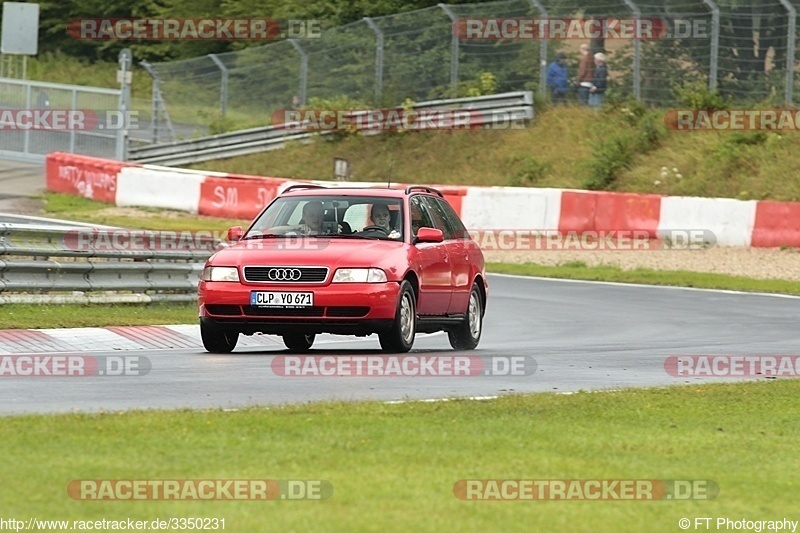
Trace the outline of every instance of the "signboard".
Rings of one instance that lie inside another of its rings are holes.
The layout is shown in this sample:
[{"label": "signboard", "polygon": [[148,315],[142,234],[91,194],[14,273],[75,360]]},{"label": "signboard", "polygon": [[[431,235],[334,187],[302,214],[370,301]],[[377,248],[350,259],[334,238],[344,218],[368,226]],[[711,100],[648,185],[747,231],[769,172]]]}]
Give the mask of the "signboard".
[{"label": "signboard", "polygon": [[334,160],[334,178],[339,181],[349,181],[352,175],[352,171],[350,162],[348,159],[335,157]]},{"label": "signboard", "polygon": [[0,46],[0,53],[14,55],[29,55],[33,56],[38,54],[39,3],[3,2],[2,36]]}]

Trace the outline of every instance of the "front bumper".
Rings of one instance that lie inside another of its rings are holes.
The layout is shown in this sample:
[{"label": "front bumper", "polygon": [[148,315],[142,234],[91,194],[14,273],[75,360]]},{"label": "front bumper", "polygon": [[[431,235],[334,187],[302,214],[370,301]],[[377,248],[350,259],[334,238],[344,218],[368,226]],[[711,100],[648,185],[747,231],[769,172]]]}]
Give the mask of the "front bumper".
[{"label": "front bumper", "polygon": [[[397,282],[377,283],[349,283],[320,285],[292,284],[248,285],[230,282],[201,282],[198,288],[199,317],[205,321],[228,325],[246,334],[259,332],[276,334],[295,333],[333,333],[363,335],[385,331],[390,328],[395,318],[399,286]],[[257,307],[250,306],[251,291],[314,292],[314,307],[288,309]]]}]

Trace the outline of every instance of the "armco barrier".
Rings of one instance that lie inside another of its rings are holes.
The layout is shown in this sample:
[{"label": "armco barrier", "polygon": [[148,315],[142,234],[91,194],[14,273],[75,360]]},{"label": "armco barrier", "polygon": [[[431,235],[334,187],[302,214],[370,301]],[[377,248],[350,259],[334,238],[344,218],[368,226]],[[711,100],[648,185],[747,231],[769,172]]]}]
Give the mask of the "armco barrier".
[{"label": "armco barrier", "polygon": [[[210,235],[200,236],[181,242],[161,239],[164,249],[150,249],[144,246],[149,237],[159,238],[159,232],[134,232],[118,229],[96,230],[83,227],[78,228],[0,223],[0,303],[54,303],[63,301],[84,302],[93,300],[103,303],[138,301],[195,301],[197,287],[204,262],[218,248],[219,242]],[[78,296],[72,291],[83,292]],[[131,291],[137,294],[125,294]]]},{"label": "armco barrier", "polygon": [[[648,194],[620,193],[540,188],[439,186],[448,201],[460,215],[467,228],[476,230],[517,229],[552,231],[589,231],[646,230],[652,238],[673,230],[705,230],[713,233],[719,246],[769,247],[800,246],[800,202],[743,201],[721,198],[670,197]],[[122,163],[76,155],[55,153],[47,156],[47,189],[88,197],[122,206],[144,206],[174,209],[218,217],[250,219],[286,188],[293,184],[311,183],[334,187],[351,186],[349,182],[302,181],[280,178],[249,176]],[[404,188],[402,183],[360,183],[356,186]]]},{"label": "armco barrier", "polygon": [[755,221],[752,235],[751,246],[758,247],[780,247],[785,246],[800,247],[800,202],[788,202],[758,201],[755,213]]}]

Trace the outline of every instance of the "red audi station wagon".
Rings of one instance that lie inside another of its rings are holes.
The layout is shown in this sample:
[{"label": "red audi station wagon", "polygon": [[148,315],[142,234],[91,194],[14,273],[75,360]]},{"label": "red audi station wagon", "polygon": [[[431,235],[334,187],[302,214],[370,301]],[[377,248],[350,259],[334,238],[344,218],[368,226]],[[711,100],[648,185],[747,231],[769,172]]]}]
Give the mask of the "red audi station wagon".
[{"label": "red audi station wagon", "polygon": [[202,341],[208,352],[227,353],[234,349],[240,334],[251,335],[257,333],[281,335],[288,350],[301,353],[310,349],[317,334],[326,333],[362,336],[378,333],[381,349],[394,354],[411,350],[416,334],[447,330],[452,348],[469,351],[479,344],[488,292],[483,254],[441,192],[430,187],[410,186],[403,190],[371,188],[329,188],[313,185],[292,185],[265,208],[243,235],[242,227],[232,227],[227,234],[231,245],[216,252],[206,263],[198,289],[199,314]]}]

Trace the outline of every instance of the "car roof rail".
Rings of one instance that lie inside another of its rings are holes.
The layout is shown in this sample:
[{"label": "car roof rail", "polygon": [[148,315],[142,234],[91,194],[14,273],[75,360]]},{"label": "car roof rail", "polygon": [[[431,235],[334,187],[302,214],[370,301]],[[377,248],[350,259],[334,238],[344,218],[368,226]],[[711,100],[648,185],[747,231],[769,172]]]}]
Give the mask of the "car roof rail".
[{"label": "car roof rail", "polygon": [[288,187],[281,192],[285,193],[297,189],[326,189],[327,187],[321,185],[311,184],[296,184]]},{"label": "car roof rail", "polygon": [[422,190],[429,193],[438,195],[440,197],[444,197],[443,193],[436,189],[431,187],[418,185],[412,185],[405,188],[405,193],[408,194],[415,190]]}]

